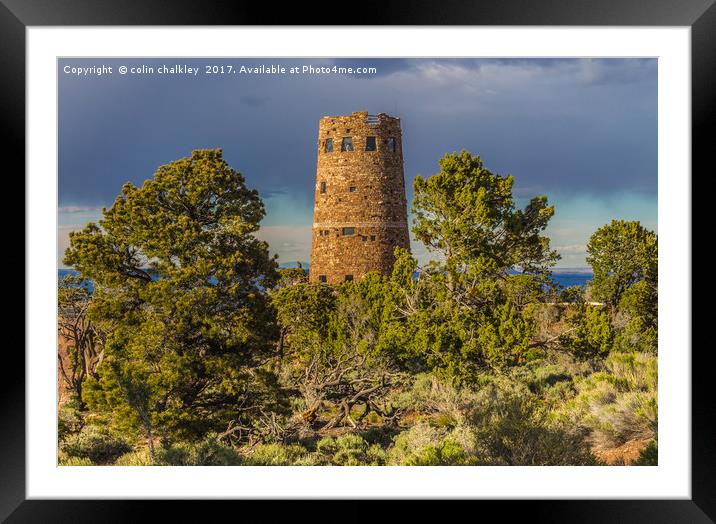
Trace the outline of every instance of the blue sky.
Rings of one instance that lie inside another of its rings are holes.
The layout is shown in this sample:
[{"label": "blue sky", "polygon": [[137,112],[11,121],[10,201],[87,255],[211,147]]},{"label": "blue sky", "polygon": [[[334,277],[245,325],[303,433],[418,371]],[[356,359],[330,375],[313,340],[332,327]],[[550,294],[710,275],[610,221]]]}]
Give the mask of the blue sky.
[{"label": "blue sky", "polygon": [[[68,233],[100,218],[102,206],[110,206],[125,181],[140,185],[158,166],[190,154],[194,148],[222,147],[225,159],[262,195],[268,211],[260,234],[282,262],[309,261],[318,122],[323,115],[348,114],[354,111],[384,112],[401,118],[408,203],[412,201],[412,180],[416,175],[429,176],[438,170],[437,161],[444,153],[466,149],[481,156],[492,172],[514,175],[518,202],[539,194],[546,194],[557,210],[547,232],[562,257],[558,267],[585,267],[585,246],[592,231],[614,218],[638,220],[657,231],[657,59],[278,59],[152,59],[59,59],[59,190],[58,265],[67,246]],[[158,66],[163,64],[255,66],[261,64],[376,67],[377,74],[191,75],[118,75],[117,66]],[[113,66],[115,74],[81,76],[63,73],[64,66],[85,67],[103,64]],[[423,262],[429,256],[421,245],[413,241],[411,250]]]}]

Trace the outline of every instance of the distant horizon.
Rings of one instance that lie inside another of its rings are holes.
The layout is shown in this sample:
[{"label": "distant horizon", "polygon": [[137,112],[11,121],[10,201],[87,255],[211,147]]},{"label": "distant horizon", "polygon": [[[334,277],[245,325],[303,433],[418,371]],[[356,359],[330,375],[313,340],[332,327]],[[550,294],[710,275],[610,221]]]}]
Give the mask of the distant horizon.
[{"label": "distant horizon", "polygon": [[[584,267],[573,267],[569,268],[565,267],[560,268],[558,267],[550,268],[551,273],[564,274],[577,274],[581,275],[584,274],[593,275],[592,267],[586,266]],[[288,261],[278,264],[279,269],[289,269],[298,268],[297,263],[301,263],[303,269],[310,269],[310,263],[303,261]],[[58,271],[72,271],[77,272],[77,270],[71,267],[66,266],[58,267]]]}]

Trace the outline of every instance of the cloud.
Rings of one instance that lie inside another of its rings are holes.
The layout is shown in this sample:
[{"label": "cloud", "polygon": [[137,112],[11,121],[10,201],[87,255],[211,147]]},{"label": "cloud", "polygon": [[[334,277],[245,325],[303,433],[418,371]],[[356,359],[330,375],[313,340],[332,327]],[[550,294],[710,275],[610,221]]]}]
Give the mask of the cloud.
[{"label": "cloud", "polygon": [[308,261],[310,258],[311,238],[312,226],[300,225],[273,225],[269,226],[262,226],[257,233],[257,237],[265,241],[269,244],[269,250],[271,254],[275,253],[279,254],[279,263],[293,262],[298,261]]},{"label": "cloud", "polygon": [[615,84],[631,84],[648,80],[656,74],[657,63],[655,59],[649,59],[635,60],[631,62],[616,60],[595,59],[587,58],[574,63],[579,72],[577,78],[584,83],[597,86]]},{"label": "cloud", "polygon": [[59,225],[57,233],[57,264],[59,268],[67,268],[62,262],[66,250],[69,246],[69,236],[70,232],[82,230],[82,227],[76,226],[65,226]]},{"label": "cloud", "polygon": [[58,212],[61,213],[71,214],[74,213],[87,213],[101,211],[103,207],[97,206],[73,206],[62,206],[58,208]]},{"label": "cloud", "polygon": [[588,247],[584,244],[571,244],[573,245],[556,246],[553,248],[562,254],[567,253],[573,254],[577,254],[586,253]]},{"label": "cloud", "polygon": [[[514,175],[517,200],[545,193],[557,209],[548,231],[554,245],[582,246],[594,230],[612,218],[636,218],[655,229],[657,182],[657,59],[535,59],[531,58],[453,59],[300,58],[275,60],[283,62],[377,67],[378,75],[305,75],[241,77],[233,80],[136,77],[73,78],[65,75],[59,79],[59,177],[60,225],[72,226],[101,218],[99,203],[110,205],[126,180],[140,186],[158,167],[202,147],[223,147],[225,160],[244,175],[250,188],[256,188],[267,206],[262,230],[270,240],[271,249],[286,260],[307,260],[310,252],[318,120],[322,116],[357,111],[384,112],[401,117],[408,201],[412,199],[412,181],[417,174],[429,175],[438,171],[437,161],[444,153],[464,149],[480,155],[494,173]],[[577,261],[584,254],[566,250],[563,257]],[[427,257],[424,248],[414,243],[416,256]],[[91,65],[92,60],[72,59],[73,65]],[[614,195],[628,195],[611,205]]]}]

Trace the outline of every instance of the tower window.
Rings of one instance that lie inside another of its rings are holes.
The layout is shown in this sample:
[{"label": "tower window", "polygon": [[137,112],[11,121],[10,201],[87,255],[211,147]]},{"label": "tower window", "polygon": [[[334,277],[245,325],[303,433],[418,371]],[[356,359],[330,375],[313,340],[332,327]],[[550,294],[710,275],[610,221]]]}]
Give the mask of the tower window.
[{"label": "tower window", "polygon": [[368,240],[368,237],[364,235],[362,237],[362,241],[364,241],[364,242]]},{"label": "tower window", "polygon": [[376,240],[376,236],[375,235],[371,235],[370,238],[371,241],[375,241]]},{"label": "tower window", "polygon": [[342,140],[341,147],[341,151],[346,152],[351,152],[354,150],[353,147],[352,137],[344,137]]},{"label": "tower window", "polygon": [[320,282],[325,283],[327,282],[327,278],[326,275],[319,275],[319,277],[318,277]]},{"label": "tower window", "polygon": [[396,141],[394,137],[389,137],[387,140],[387,147],[389,152],[395,152],[396,148]]},{"label": "tower window", "polygon": [[343,227],[342,230],[343,235],[347,236],[348,235],[353,235],[355,232],[355,228],[353,227]]},{"label": "tower window", "polygon": [[329,236],[329,230],[320,230],[319,235],[322,236]]},{"label": "tower window", "polygon": [[349,188],[349,192],[356,192],[357,189],[356,186],[350,186]]},{"label": "tower window", "polygon": [[376,151],[376,137],[372,136],[370,136],[366,138],[366,145],[365,150],[368,151]]},{"label": "tower window", "polygon": [[326,193],[326,182],[324,181],[323,180],[320,184],[320,192],[322,193]]},{"label": "tower window", "polygon": [[325,140],[324,151],[328,153],[333,152],[333,139],[331,138],[329,138]]},{"label": "tower window", "polygon": [[346,282],[353,281],[353,275],[345,275],[345,280]]}]

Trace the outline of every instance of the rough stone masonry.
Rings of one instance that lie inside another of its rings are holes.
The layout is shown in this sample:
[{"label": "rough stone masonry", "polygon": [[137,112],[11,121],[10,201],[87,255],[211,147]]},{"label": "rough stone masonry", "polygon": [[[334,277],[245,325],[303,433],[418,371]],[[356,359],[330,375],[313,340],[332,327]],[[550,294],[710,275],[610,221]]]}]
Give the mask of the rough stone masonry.
[{"label": "rough stone masonry", "polygon": [[393,249],[398,246],[409,249],[409,244],[400,119],[384,114],[370,115],[366,112],[355,112],[351,115],[322,117],[319,124],[318,151],[310,273],[310,281],[334,284],[359,278],[371,270],[390,275],[394,261]]}]

